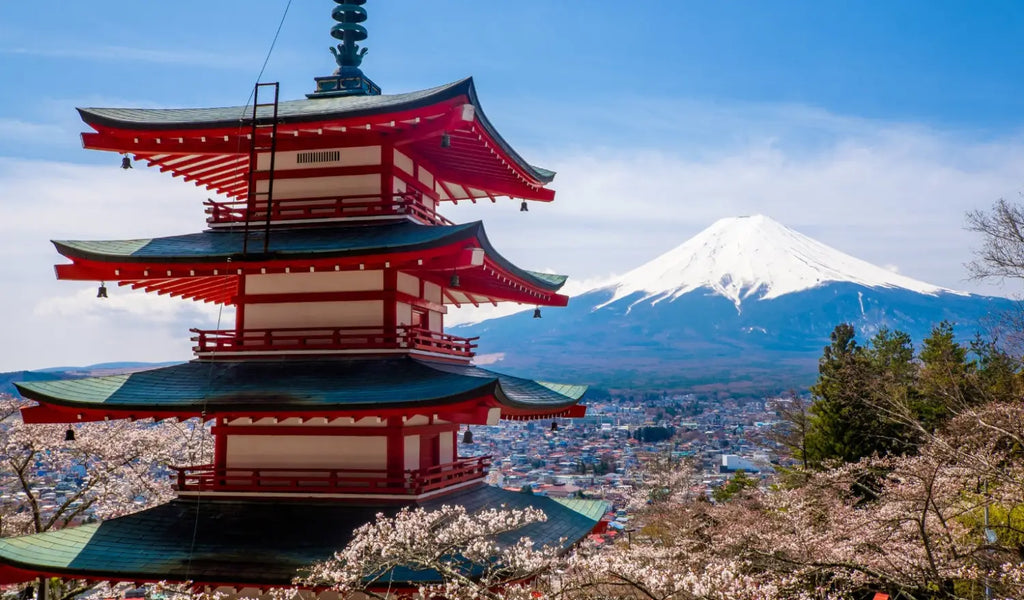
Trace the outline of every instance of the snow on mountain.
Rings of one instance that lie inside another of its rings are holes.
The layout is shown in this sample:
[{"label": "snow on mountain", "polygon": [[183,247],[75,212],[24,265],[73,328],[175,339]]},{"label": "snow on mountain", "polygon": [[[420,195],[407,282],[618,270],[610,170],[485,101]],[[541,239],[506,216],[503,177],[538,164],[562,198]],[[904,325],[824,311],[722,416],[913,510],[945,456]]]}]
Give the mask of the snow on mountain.
[{"label": "snow on mountain", "polygon": [[930,295],[941,293],[965,294],[912,279],[876,266],[839,251],[789,228],[766,216],[757,215],[722,219],[674,249],[615,279],[601,289],[614,290],[612,297],[598,308],[639,292],[644,295],[636,302],[672,300],[692,291],[705,288],[732,301],[739,311],[743,300],[750,298],[765,300],[835,282],[848,282],[875,288],[899,288]]}]

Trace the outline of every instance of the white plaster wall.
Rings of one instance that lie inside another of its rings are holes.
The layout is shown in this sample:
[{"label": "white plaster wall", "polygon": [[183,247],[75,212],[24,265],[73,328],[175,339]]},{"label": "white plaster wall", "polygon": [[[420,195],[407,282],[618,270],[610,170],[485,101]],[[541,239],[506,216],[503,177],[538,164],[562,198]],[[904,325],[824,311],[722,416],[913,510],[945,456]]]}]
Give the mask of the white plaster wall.
[{"label": "white plaster wall", "polygon": [[410,157],[395,149],[394,154],[394,163],[396,167],[409,174],[412,175],[414,171],[414,163]]},{"label": "white plaster wall", "polygon": [[420,454],[420,435],[404,436],[404,465],[405,470],[414,470],[419,468]]},{"label": "white plaster wall", "polygon": [[386,470],[387,445],[385,436],[296,436],[290,435],[266,436],[228,435],[227,440],[227,450],[226,465],[230,468],[345,468]]},{"label": "white plaster wall", "polygon": [[441,313],[434,311],[428,311],[428,329],[435,332],[443,332],[443,316]]},{"label": "white plaster wall", "polygon": [[244,314],[243,328],[247,329],[308,327],[312,328],[339,327],[383,327],[384,301],[369,300],[364,301],[255,304],[247,305]]},{"label": "white plaster wall", "polygon": [[429,282],[424,282],[424,298],[429,301],[438,304],[442,304],[442,296],[441,287],[435,283]]},{"label": "white plaster wall", "polygon": [[250,295],[315,292],[350,291],[371,291],[383,289],[383,270],[366,271],[286,273],[245,276],[245,292]]},{"label": "white plaster wall", "polygon": [[[276,178],[274,184],[274,200],[326,197],[367,195],[366,196],[380,195],[382,183],[380,174],[316,177],[290,179]],[[269,185],[267,180],[257,182],[257,192],[265,194]]]},{"label": "white plaster wall", "polygon": [[[361,147],[339,148],[329,148],[315,151],[324,152],[336,151],[340,152],[340,160],[328,162],[298,164],[297,157],[300,151],[282,151],[276,152],[275,161],[275,171],[279,170],[325,168],[329,168],[341,166],[353,166],[376,165],[381,164],[382,152],[380,146],[365,146]],[[258,160],[258,170],[269,170],[270,158],[269,153],[260,153]]]},{"label": "white plaster wall", "polygon": [[397,325],[410,325],[412,321],[412,306],[406,303],[398,302],[396,305],[396,319]]},{"label": "white plaster wall", "polygon": [[452,462],[455,460],[454,455],[454,432],[442,432],[440,435],[440,463],[443,464]]},{"label": "white plaster wall", "polygon": [[397,287],[399,291],[415,297],[419,297],[419,279],[416,277],[405,273],[399,272],[397,276]]},{"label": "white plaster wall", "polygon": [[418,177],[419,181],[424,184],[430,189],[434,189],[434,176],[428,171],[420,166]]}]

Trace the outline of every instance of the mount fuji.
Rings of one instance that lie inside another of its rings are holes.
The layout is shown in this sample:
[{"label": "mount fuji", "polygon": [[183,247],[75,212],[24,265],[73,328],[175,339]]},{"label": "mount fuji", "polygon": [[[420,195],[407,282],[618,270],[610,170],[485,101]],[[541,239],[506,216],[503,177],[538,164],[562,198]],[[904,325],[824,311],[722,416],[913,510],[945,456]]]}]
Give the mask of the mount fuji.
[{"label": "mount fuji", "polygon": [[532,311],[453,328],[451,334],[481,337],[477,358],[507,372],[585,382],[609,388],[686,389],[693,391],[763,394],[804,387],[814,381],[818,359],[837,323],[852,323],[863,341],[883,327],[905,331],[918,343],[942,320],[953,322],[963,342],[1017,305],[1008,299],[968,294],[918,281],[847,255],[762,215],[721,219],[680,246],[600,286],[573,297],[566,309],[544,309],[542,320],[531,319]]}]

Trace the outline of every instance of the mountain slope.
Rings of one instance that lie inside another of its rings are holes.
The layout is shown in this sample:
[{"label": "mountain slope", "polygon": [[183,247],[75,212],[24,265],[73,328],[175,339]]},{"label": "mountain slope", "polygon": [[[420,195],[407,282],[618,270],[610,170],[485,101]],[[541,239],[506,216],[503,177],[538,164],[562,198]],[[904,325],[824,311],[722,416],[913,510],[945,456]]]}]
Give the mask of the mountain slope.
[{"label": "mountain slope", "polygon": [[739,308],[744,298],[770,299],[833,282],[849,282],[869,287],[900,288],[926,294],[955,292],[894,273],[843,253],[789,228],[763,215],[721,219],[683,244],[618,278],[605,287],[615,289],[610,303],[638,292],[644,293],[642,300],[652,298],[656,301],[675,298],[703,287],[729,299]]},{"label": "mountain slope", "polygon": [[599,288],[573,298],[565,309],[544,309],[542,320],[531,319],[530,311],[451,330],[455,335],[480,335],[479,357],[497,369],[528,376],[577,381],[611,387],[668,388],[764,393],[806,386],[815,379],[817,361],[836,323],[854,323],[863,340],[883,327],[904,330],[918,342],[941,320],[953,321],[964,340],[997,315],[1016,306],[1006,299],[968,295],[900,276],[842,253],[762,216],[722,220],[673,250]]}]

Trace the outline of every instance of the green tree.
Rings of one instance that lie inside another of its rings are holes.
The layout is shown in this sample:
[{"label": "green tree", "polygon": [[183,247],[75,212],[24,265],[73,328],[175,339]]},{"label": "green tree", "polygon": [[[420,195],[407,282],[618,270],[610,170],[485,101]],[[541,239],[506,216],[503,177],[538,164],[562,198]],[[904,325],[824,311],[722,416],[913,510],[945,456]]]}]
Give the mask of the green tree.
[{"label": "green tree", "polygon": [[898,416],[903,407],[917,396],[914,387],[916,366],[913,361],[913,347],[909,336],[902,332],[883,329],[876,334],[867,347],[857,345],[853,325],[839,324],[831,334],[831,344],[825,348],[819,363],[819,378],[811,389],[814,399],[807,428],[805,464],[816,466],[827,460],[855,461],[874,454],[882,455],[903,454],[914,447],[910,429]]},{"label": "green tree", "polygon": [[915,360],[915,351],[912,339],[907,333],[882,327],[872,339],[866,351],[870,367],[868,389],[868,395],[865,401],[873,418],[866,423],[873,430],[867,433],[875,440],[873,451],[879,454],[903,454],[913,450],[919,441],[915,434],[916,430],[907,419],[908,414],[912,419],[916,414],[913,407],[917,405],[919,396],[917,385],[919,367]]},{"label": "green tree", "polygon": [[811,388],[815,401],[810,410],[812,414],[807,442],[808,462],[813,465],[829,459],[841,459],[845,461],[854,461],[870,453],[859,422],[863,419],[866,405],[864,399],[867,395],[869,364],[862,347],[856,343],[854,326],[840,323],[831,334],[831,344],[825,347],[823,355],[819,362],[819,379]]},{"label": "green tree", "polygon": [[929,337],[924,340],[919,354],[920,368],[918,379],[918,389],[920,396],[916,405],[916,418],[927,431],[934,431],[962,406],[971,405],[977,402],[978,390],[975,384],[976,364],[968,359],[968,349],[956,341],[952,324],[946,320],[934,326]]},{"label": "green tree", "polygon": [[730,480],[712,492],[712,496],[715,501],[720,503],[726,502],[748,489],[753,489],[757,487],[759,483],[757,479],[749,476],[742,470],[738,470]]},{"label": "green tree", "polygon": [[995,340],[984,340],[979,334],[971,344],[971,351],[976,357],[977,376],[976,380],[977,392],[980,397],[986,401],[1012,402],[1024,396],[1024,383],[1021,376],[1021,361],[1002,349]]}]

